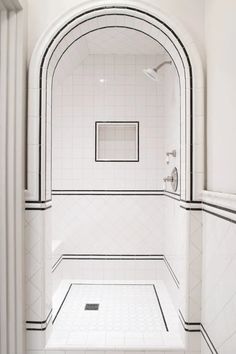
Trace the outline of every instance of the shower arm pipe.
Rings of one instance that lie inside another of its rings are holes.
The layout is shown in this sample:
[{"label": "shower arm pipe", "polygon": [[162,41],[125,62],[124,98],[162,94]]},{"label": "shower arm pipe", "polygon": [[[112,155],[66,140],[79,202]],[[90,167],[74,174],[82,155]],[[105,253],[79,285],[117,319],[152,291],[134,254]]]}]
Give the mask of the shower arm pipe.
[{"label": "shower arm pipe", "polygon": [[173,62],[169,61],[165,61],[163,62],[153,69],[156,73],[161,67],[162,67],[167,64],[171,64]]},{"label": "shower arm pipe", "polygon": [[168,156],[172,155],[170,156],[176,157],[176,150],[172,150],[171,152],[166,152],[166,155]]}]

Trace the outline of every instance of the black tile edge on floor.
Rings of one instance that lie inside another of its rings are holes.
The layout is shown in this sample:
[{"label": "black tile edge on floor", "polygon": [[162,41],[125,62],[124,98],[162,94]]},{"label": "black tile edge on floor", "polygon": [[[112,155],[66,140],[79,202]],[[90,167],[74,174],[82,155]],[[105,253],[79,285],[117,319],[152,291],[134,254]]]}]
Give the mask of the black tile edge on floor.
[{"label": "black tile edge on floor", "polygon": [[72,286],[77,285],[96,286],[100,285],[103,286],[152,286],[157,300],[158,305],[162,318],[165,328],[167,332],[169,331],[167,323],[161,303],[156,289],[155,284],[148,284],[137,283],[133,284],[129,283],[125,284],[126,283],[112,283],[108,284],[100,283],[71,283],[68,288],[66,293],[57,311],[55,316],[52,321],[52,324],[54,324],[65,302],[72,287]]}]

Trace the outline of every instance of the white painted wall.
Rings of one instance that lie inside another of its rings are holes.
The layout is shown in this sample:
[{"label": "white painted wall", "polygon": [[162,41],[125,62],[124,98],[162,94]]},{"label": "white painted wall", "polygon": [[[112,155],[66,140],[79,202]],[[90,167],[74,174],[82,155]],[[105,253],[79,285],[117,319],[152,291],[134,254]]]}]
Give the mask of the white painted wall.
[{"label": "white painted wall", "polygon": [[[194,40],[203,58],[204,56],[204,0],[159,0],[146,0],[144,3],[160,9],[164,13],[168,14],[183,25],[187,29]],[[83,3],[83,0],[28,0],[28,24],[29,28],[28,35],[28,57],[30,59],[34,46],[39,38],[48,26],[60,16],[70,9]],[[104,0],[102,4],[111,4],[111,0]],[[128,0],[122,3],[133,3]],[[139,0],[139,2],[141,7],[143,1]]]},{"label": "white painted wall", "polygon": [[219,0],[206,0],[206,26],[205,30],[206,34],[207,70],[207,141],[207,152],[207,190],[229,193],[236,193],[236,159],[235,155],[236,147],[236,141],[235,137],[236,127],[236,116],[235,112],[236,92],[235,86],[236,68],[236,44],[235,40],[236,36],[235,16],[236,12],[236,2],[232,0],[227,1]]}]

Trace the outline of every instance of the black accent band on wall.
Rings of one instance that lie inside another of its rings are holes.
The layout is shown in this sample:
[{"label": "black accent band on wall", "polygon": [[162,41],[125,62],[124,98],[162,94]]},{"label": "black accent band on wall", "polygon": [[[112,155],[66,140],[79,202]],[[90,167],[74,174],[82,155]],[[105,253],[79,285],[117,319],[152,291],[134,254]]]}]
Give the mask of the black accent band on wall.
[{"label": "black accent band on wall", "polygon": [[202,324],[201,322],[186,322],[181,311],[179,309],[179,318],[181,323],[183,327],[186,332],[196,332],[200,333],[203,337],[208,347],[212,354],[219,354],[215,347],[206,330]]},{"label": "black accent band on wall", "polygon": [[56,196],[62,195],[73,196],[77,195],[81,196],[85,195],[86,196],[92,195],[93,196],[110,196],[108,195],[116,196],[114,195],[122,196],[122,195],[126,196],[126,195],[130,196],[134,195],[138,196],[142,195],[147,196],[149,195],[160,196],[164,195],[163,190],[139,190],[131,189],[123,190],[115,189],[113,190],[52,190],[52,195],[58,195]]},{"label": "black accent band on wall", "polygon": [[26,321],[27,326],[26,329],[28,331],[45,331],[47,328],[52,318],[52,309],[51,309],[48,315],[45,320],[41,321]]},{"label": "black accent band on wall", "polygon": [[164,260],[164,255],[148,255],[120,254],[64,254],[59,257],[59,258],[54,264],[52,268],[53,273],[63,260],[94,260],[99,261],[97,260],[114,261],[126,261],[124,260],[133,261],[139,261],[146,260],[144,261],[150,260],[148,261],[159,260]]},{"label": "black accent band on wall", "polygon": [[49,209],[53,207],[51,206],[47,206],[49,207],[43,207],[39,208],[33,207],[26,207],[25,210],[35,210],[44,211]]},{"label": "black accent band on wall", "polygon": [[221,205],[218,205],[206,202],[203,201],[202,204],[207,206],[211,207],[224,211],[231,213],[236,214],[236,210],[234,209],[232,209],[220,206]]},{"label": "black accent band on wall", "polygon": [[111,255],[103,254],[64,254],[59,257],[59,258],[54,264],[52,268],[52,272],[54,272],[63,260],[74,260],[72,261],[80,260],[84,260],[89,261],[87,260],[97,261],[101,260],[110,261],[159,261],[164,261],[168,271],[170,274],[177,288],[181,287],[180,286],[180,283],[173,269],[167,259],[165,255],[158,254],[145,255],[123,254],[109,254]]},{"label": "black accent band on wall", "polygon": [[227,217],[211,211],[204,209],[202,210],[207,213],[220,218],[231,223],[236,224],[236,220],[232,219]]}]

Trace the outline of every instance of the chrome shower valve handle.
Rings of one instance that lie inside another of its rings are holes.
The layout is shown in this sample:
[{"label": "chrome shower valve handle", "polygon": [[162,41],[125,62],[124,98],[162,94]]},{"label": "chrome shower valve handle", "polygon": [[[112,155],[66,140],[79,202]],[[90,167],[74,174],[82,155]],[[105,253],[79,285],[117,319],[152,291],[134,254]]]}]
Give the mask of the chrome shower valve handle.
[{"label": "chrome shower valve handle", "polygon": [[163,178],[164,182],[173,182],[173,176],[168,176]]},{"label": "chrome shower valve handle", "polygon": [[172,183],[171,184],[171,186],[174,192],[176,192],[178,187],[178,171],[176,167],[174,167],[172,171],[170,176],[164,177],[163,179],[165,183],[168,182]]}]

